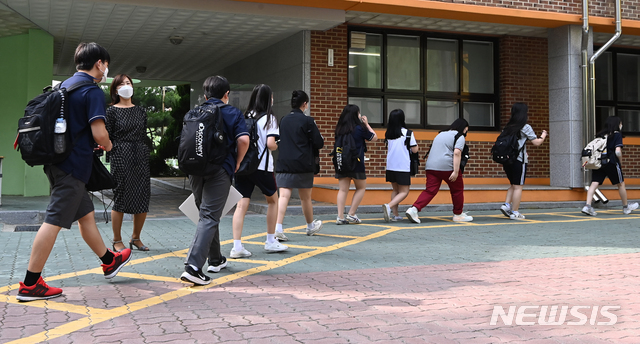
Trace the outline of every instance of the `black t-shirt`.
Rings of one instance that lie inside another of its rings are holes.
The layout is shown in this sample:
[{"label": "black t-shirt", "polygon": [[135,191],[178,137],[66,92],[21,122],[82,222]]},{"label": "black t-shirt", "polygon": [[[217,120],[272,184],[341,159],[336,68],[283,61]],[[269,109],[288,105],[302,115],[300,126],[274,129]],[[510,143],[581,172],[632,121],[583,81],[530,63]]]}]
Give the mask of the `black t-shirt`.
[{"label": "black t-shirt", "polygon": [[614,163],[619,163],[619,160],[615,153],[616,148],[619,147],[623,147],[622,136],[621,132],[615,131],[613,134],[608,136],[607,141],[607,152],[609,160],[609,163],[613,164]]}]

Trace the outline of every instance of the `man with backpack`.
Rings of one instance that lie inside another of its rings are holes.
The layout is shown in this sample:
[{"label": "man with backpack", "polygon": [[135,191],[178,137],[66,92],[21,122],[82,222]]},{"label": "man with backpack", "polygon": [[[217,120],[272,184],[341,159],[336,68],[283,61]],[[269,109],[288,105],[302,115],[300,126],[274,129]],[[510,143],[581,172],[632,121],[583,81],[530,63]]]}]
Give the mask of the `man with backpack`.
[{"label": "man with backpack", "polygon": [[[105,124],[105,99],[102,90],[94,84],[89,83],[68,93],[66,118],[67,128],[70,132],[73,146],[67,158],[60,163],[45,165],[44,170],[49,180],[51,188],[50,202],[46,211],[46,216],[34,239],[25,279],[20,284],[17,300],[30,301],[54,298],[62,294],[62,289],[48,286],[41,277],[44,266],[52,250],[59,232],[63,228],[70,228],[73,222],[78,221],[79,229],[85,241],[102,262],[103,273],[106,279],[112,279],[131,258],[131,249],[125,249],[119,252],[113,252],[106,247],[95,222],[93,204],[86,190],[86,186],[91,174],[95,142],[100,150],[110,151],[112,146]],[[61,88],[68,88],[80,82],[106,82],[110,57],[104,48],[95,43],[80,43],[75,52],[74,59],[78,72],[62,83]]]},{"label": "man with backpack", "polygon": [[[180,277],[183,281],[201,285],[209,284],[212,280],[201,271],[207,258],[208,264],[207,272],[216,273],[227,266],[227,261],[220,251],[219,225],[223,209],[227,199],[231,185],[231,180],[234,174],[239,168],[247,150],[250,141],[244,118],[240,110],[228,104],[229,100],[230,85],[226,78],[219,76],[211,76],[204,81],[203,89],[206,102],[201,107],[217,108],[212,110],[217,120],[221,115],[222,125],[224,150],[221,165],[214,165],[211,170],[202,175],[189,174],[189,180],[199,212],[199,220],[194,238],[189,250],[185,263],[185,270]],[[222,151],[213,146],[216,142],[206,141],[207,134],[204,143],[208,147],[201,147],[206,151]],[[218,160],[218,156],[211,156],[210,161]],[[189,139],[181,136],[181,146],[182,140]]]}]

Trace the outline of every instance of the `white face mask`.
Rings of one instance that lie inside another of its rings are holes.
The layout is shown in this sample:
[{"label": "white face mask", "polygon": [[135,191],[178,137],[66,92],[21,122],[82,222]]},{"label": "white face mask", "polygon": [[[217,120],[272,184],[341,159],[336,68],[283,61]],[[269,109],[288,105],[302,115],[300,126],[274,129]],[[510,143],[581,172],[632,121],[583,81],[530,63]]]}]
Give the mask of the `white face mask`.
[{"label": "white face mask", "polygon": [[106,67],[103,73],[103,75],[100,81],[100,83],[105,83],[107,81],[108,67]]},{"label": "white face mask", "polygon": [[133,94],[133,90],[132,86],[128,85],[123,85],[123,86],[119,88],[117,92],[119,96],[126,99],[130,99],[131,98]]}]

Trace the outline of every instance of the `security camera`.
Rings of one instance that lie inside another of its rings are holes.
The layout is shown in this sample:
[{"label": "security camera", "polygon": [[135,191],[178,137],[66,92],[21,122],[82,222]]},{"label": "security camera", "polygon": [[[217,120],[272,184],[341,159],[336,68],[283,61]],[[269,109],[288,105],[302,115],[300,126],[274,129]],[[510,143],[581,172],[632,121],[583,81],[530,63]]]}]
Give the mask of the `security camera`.
[{"label": "security camera", "polygon": [[145,66],[137,66],[135,67],[137,72],[140,73],[145,73],[147,69],[147,67]]}]

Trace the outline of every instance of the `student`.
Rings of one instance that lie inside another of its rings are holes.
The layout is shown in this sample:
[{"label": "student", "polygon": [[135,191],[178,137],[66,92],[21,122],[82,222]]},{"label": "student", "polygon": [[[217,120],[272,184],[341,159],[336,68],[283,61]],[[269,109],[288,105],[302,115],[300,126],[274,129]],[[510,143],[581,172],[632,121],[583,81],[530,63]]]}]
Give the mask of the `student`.
[{"label": "student", "polygon": [[[227,261],[220,251],[219,225],[223,209],[227,199],[231,184],[231,179],[240,166],[249,145],[249,138],[243,115],[238,109],[232,106],[223,106],[218,109],[223,117],[225,135],[228,153],[221,168],[210,175],[200,176],[189,175],[189,179],[196,205],[199,210],[199,219],[194,237],[186,258],[184,271],[181,276],[181,280],[199,285],[205,285],[210,283],[211,279],[201,271],[208,258],[208,265],[207,272],[216,273],[227,266]],[[203,85],[204,94],[206,101],[202,106],[210,106],[228,104],[229,100],[230,85],[226,78],[219,76],[211,76],[206,79]]]},{"label": "student", "polygon": [[[464,200],[464,184],[462,176],[460,172],[460,163],[465,142],[465,138],[468,131],[468,122],[462,118],[458,118],[446,129],[442,131],[434,138],[426,163],[426,188],[419,196],[412,206],[406,211],[406,215],[411,222],[417,223],[421,222],[418,216],[418,212],[428,205],[438,192],[443,180],[448,184],[450,190],[453,206],[453,221],[458,222],[463,222],[472,221],[473,217],[469,216],[463,212]],[[457,140],[455,136],[459,136]]]},{"label": "student", "polygon": [[526,141],[530,140],[534,146],[540,146],[548,135],[546,130],[543,130],[539,139],[528,122],[528,106],[524,103],[516,103],[512,106],[511,113],[511,118],[503,130],[504,135],[518,135],[519,152],[517,162],[510,164],[503,164],[503,168],[510,182],[510,186],[507,192],[505,203],[500,208],[501,212],[506,216],[513,220],[522,220],[526,217],[518,211],[521,199],[523,186],[525,182],[528,159],[528,155],[526,149]]},{"label": "student", "polygon": [[[69,157],[59,164],[44,166],[44,171],[49,179],[51,191],[45,218],[33,241],[28,267],[24,281],[19,283],[19,289],[17,297],[18,301],[30,301],[48,299],[62,295],[62,289],[48,286],[41,276],[45,264],[52,250],[59,232],[63,228],[70,228],[73,222],[77,221],[83,239],[102,262],[102,269],[106,280],[116,276],[120,270],[131,259],[131,250],[126,248],[119,252],[113,252],[106,247],[95,221],[93,204],[86,190],[86,185],[91,175],[94,144],[97,143],[99,148],[108,152],[113,148],[105,124],[105,101],[103,91],[98,87],[88,85],[80,88],[68,95],[68,128],[74,141],[73,148]],[[96,82],[106,82],[110,57],[106,49],[95,43],[80,43],[75,51],[74,60],[78,72],[63,82],[61,86],[67,88],[79,82],[87,81]]]},{"label": "student", "polygon": [[[386,181],[391,183],[392,187],[391,201],[387,204],[383,204],[383,213],[385,222],[403,220],[398,211],[398,205],[408,196],[411,183],[410,162],[410,155],[406,143],[408,130],[406,128],[404,111],[400,109],[396,109],[390,112],[385,138],[387,142],[388,150],[386,161]],[[418,148],[417,143],[412,131],[410,138],[409,145],[412,153],[418,153]]]},{"label": "student", "polygon": [[236,206],[233,218],[233,232],[234,246],[230,253],[230,258],[236,258],[251,257],[251,253],[243,247],[241,240],[244,220],[255,185],[259,187],[266,199],[268,205],[266,221],[267,233],[267,238],[264,248],[267,252],[280,252],[289,249],[284,245],[279,243],[275,236],[276,219],[278,208],[278,197],[271,152],[278,148],[276,141],[279,136],[277,120],[272,111],[273,97],[272,91],[268,85],[262,84],[254,87],[245,115],[246,118],[260,118],[256,123],[258,142],[258,155],[261,159],[257,170],[252,174],[244,176],[235,175],[235,187],[241,193],[243,197]]},{"label": "student", "polygon": [[309,96],[302,90],[293,91],[291,100],[292,112],[281,119],[280,126],[280,135],[279,154],[276,166],[276,183],[279,189],[278,212],[276,227],[276,237],[281,241],[289,241],[283,231],[282,225],[290,197],[293,189],[297,187],[301,201],[302,209],[307,225],[306,233],[309,237],[320,231],[322,227],[322,221],[313,219],[313,209],[311,195],[313,185],[315,166],[314,150],[320,150],[324,145],[324,139],[320,133],[313,118],[305,115],[304,111],[309,110]]},{"label": "student", "polygon": [[608,163],[603,163],[601,168],[596,170],[592,170],[592,181],[587,194],[586,204],[582,209],[582,213],[592,216],[598,215],[591,205],[592,200],[596,189],[603,183],[605,178],[609,178],[612,184],[617,186],[623,206],[623,214],[629,214],[634,210],[638,208],[638,203],[634,202],[628,203],[626,189],[620,161],[622,157],[622,149],[623,147],[621,130],[623,126],[620,118],[616,116],[611,116],[606,119],[605,127],[596,136],[603,137],[607,136],[607,153]]},{"label": "student", "polygon": [[[336,171],[335,177],[339,182],[339,190],[337,196],[337,207],[338,215],[335,224],[340,225],[352,223],[359,224],[361,221],[356,214],[357,209],[364,196],[366,189],[366,176],[364,160],[365,144],[365,140],[374,142],[378,139],[376,134],[368,123],[367,117],[361,115],[359,107],[355,105],[349,104],[343,110],[336,126],[335,133],[336,140],[340,136],[347,135],[351,135],[354,140],[356,149],[359,153],[359,161],[355,169],[351,172],[340,172]],[[352,179],[356,188],[348,214],[344,216],[345,205]]]},{"label": "student", "polygon": [[132,104],[133,90],[132,79],[127,75],[121,74],[114,78],[110,88],[111,106],[106,111],[107,122],[106,127],[113,144],[113,150],[106,155],[111,164],[111,171],[116,181],[116,186],[113,190],[114,196],[114,203],[111,214],[112,218],[112,229],[114,236],[112,241],[114,251],[119,251],[125,248],[121,235],[124,213],[133,214],[133,231],[129,245],[130,249],[136,248],[141,251],[149,251],[148,247],[141,242],[140,235],[148,212],[150,199],[150,183],[149,148],[146,143],[147,114],[144,108]]}]

